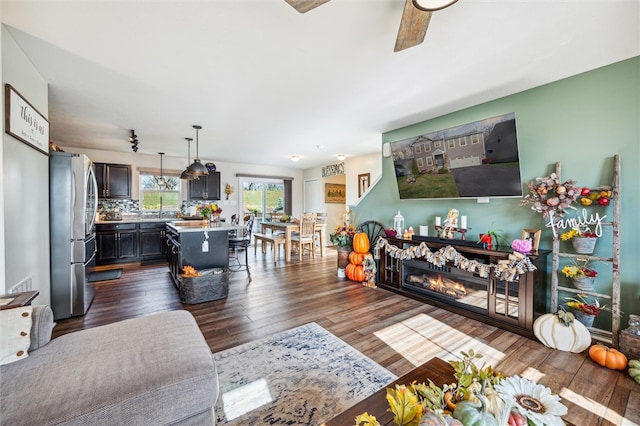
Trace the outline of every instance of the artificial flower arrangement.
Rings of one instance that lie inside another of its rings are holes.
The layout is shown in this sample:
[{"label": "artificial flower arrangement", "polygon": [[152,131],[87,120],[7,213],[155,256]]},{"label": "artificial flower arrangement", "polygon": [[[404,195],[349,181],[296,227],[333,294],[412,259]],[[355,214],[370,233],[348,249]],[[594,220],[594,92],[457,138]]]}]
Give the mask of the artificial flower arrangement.
[{"label": "artificial flower arrangement", "polygon": [[592,232],[591,232],[589,228],[582,229],[581,227],[577,226],[568,231],[561,234],[560,238],[564,241],[570,240],[573,238],[598,238],[598,235]]},{"label": "artificial flower arrangement", "polygon": [[[398,385],[394,388],[388,388],[386,397],[396,425],[401,426],[436,425],[462,426],[467,425],[488,425],[492,426],[515,425],[544,425],[548,426],[565,425],[561,417],[568,413],[567,407],[561,403],[558,395],[552,394],[550,389],[520,376],[507,377],[493,370],[491,366],[477,367],[474,360],[483,356],[471,350],[467,353],[461,352],[463,356],[462,361],[449,361],[455,371],[457,382],[439,387],[432,382],[406,385]],[[364,413],[355,418],[355,426],[381,426],[374,416]]]},{"label": "artificial flower arrangement", "polygon": [[591,278],[595,278],[598,274],[598,272],[591,268],[587,268],[586,263],[584,266],[570,265],[565,266],[561,271],[566,277],[575,279],[576,278],[584,278],[586,277]]},{"label": "artificial flower arrangement", "polygon": [[340,225],[335,228],[334,232],[330,234],[330,239],[331,243],[336,245],[340,247],[348,247],[352,245],[353,236],[355,235],[356,231],[355,226],[351,225]]},{"label": "artificial flower arrangement", "polygon": [[577,181],[569,180],[561,182],[556,174],[553,173],[545,177],[537,177],[535,180],[528,183],[529,193],[522,200],[521,205],[532,204],[531,209],[542,214],[543,218],[547,218],[550,212],[554,212],[556,216],[563,217],[567,208],[575,208],[570,205],[575,202],[581,194],[581,189],[574,186]]},{"label": "artificial flower arrangement", "polygon": [[588,300],[583,294],[579,294],[574,297],[568,297],[564,299],[568,301],[565,304],[566,307],[576,311],[582,312],[583,314],[588,315],[598,316],[601,311],[610,311],[612,310],[605,305],[600,306],[598,299],[594,297],[594,301],[590,304]]}]

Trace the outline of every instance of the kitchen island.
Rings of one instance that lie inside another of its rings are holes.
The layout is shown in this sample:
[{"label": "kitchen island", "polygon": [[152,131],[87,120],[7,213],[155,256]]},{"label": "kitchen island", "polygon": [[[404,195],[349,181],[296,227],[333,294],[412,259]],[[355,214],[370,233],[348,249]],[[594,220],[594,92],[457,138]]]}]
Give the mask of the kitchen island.
[{"label": "kitchen island", "polygon": [[230,231],[236,231],[242,227],[222,224],[204,224],[200,221],[175,221],[166,224],[166,234],[168,250],[168,261],[171,274],[175,284],[179,286],[179,277],[182,272],[182,268],[187,265],[191,266],[198,270],[217,268],[228,269],[229,257],[228,240]]}]

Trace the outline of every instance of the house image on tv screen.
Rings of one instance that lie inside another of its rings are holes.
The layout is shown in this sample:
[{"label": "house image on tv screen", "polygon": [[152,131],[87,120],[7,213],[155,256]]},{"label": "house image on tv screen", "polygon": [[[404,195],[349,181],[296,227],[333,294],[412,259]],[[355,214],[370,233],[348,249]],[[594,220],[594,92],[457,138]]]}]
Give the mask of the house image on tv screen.
[{"label": "house image on tv screen", "polygon": [[516,126],[515,113],[511,113],[391,143],[391,147],[400,198],[445,198],[522,196]]}]

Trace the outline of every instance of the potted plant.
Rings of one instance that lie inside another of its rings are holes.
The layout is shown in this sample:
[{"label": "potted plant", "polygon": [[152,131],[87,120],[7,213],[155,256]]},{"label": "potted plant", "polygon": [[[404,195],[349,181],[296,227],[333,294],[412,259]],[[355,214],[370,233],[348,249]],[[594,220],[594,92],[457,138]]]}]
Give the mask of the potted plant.
[{"label": "potted plant", "polygon": [[338,246],[338,269],[344,269],[349,262],[348,257],[352,249],[352,245],[353,237],[356,231],[355,226],[351,225],[340,225],[335,228],[334,232],[330,234],[330,242],[333,244]]},{"label": "potted plant", "polygon": [[594,286],[594,282],[595,278],[598,274],[594,269],[588,267],[586,262],[583,266],[571,265],[564,266],[561,272],[565,274],[565,276],[572,279],[574,286],[580,290],[588,291],[589,290],[593,290]]},{"label": "potted plant", "polygon": [[600,305],[598,299],[594,297],[592,302],[589,301],[586,296],[582,294],[579,294],[574,297],[569,297],[565,298],[566,302],[565,307],[571,310],[576,320],[577,320],[587,327],[592,327],[595,319],[600,313],[601,311],[610,310],[606,305]]},{"label": "potted plant", "polygon": [[564,241],[570,240],[576,253],[581,254],[589,254],[593,253],[598,236],[597,234],[591,232],[589,228],[582,229],[579,225],[568,231],[561,234],[560,238]]}]

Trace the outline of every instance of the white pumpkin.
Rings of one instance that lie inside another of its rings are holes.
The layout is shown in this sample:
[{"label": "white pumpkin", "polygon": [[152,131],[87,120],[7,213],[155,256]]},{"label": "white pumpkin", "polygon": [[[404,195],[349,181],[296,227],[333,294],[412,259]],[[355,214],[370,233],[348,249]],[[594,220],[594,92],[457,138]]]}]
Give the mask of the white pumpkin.
[{"label": "white pumpkin", "polygon": [[581,323],[574,320],[568,325],[555,314],[548,313],[543,315],[536,319],[533,325],[534,334],[545,346],[563,351],[567,351],[575,353],[579,353],[590,347],[591,343],[591,335],[587,328]]}]

